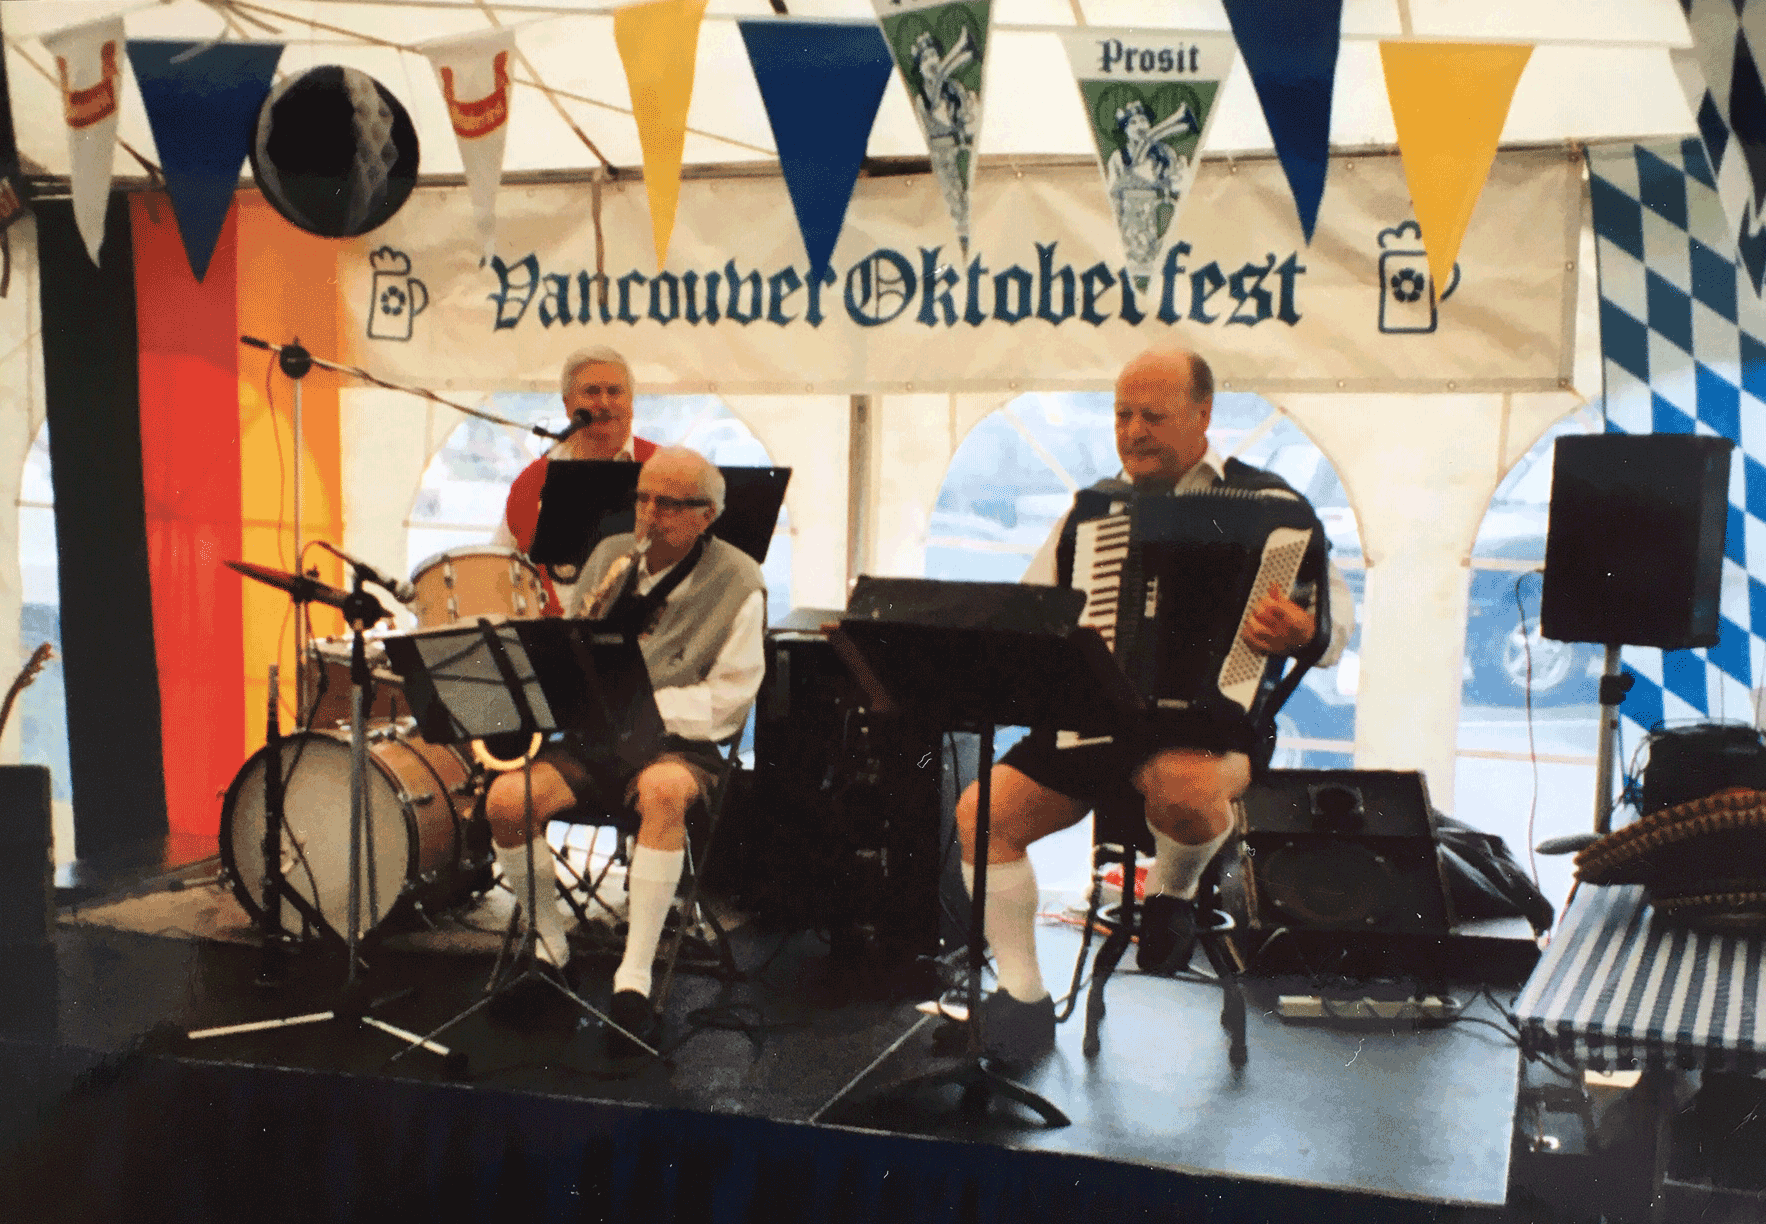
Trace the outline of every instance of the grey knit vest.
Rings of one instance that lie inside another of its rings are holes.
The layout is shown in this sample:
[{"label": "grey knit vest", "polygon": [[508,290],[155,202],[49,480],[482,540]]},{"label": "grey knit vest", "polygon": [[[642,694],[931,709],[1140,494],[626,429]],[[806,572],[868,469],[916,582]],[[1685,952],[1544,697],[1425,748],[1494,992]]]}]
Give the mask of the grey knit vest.
[{"label": "grey knit vest", "polygon": [[[652,632],[639,639],[653,688],[685,686],[703,682],[728,637],[729,628],[745,600],[756,591],[766,592],[760,566],[744,552],[722,540],[707,535],[703,554],[687,580],[670,595]],[[591,554],[574,589],[581,591],[593,591],[616,559],[632,551],[636,538],[627,532],[603,539]]]}]

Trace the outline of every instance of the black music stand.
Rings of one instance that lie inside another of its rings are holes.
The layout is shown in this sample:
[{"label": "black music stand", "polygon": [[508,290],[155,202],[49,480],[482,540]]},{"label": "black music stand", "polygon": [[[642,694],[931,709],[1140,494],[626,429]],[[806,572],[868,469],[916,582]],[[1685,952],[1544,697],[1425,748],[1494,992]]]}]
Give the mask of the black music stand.
[{"label": "black music stand", "polygon": [[[390,666],[400,675],[421,735],[433,743],[454,743],[512,736],[526,743],[524,773],[546,733],[568,729],[610,746],[620,756],[646,760],[664,733],[637,640],[629,635],[599,632],[595,621],[558,619],[514,620],[484,617],[472,625],[420,630],[383,639]],[[536,894],[531,776],[528,772],[527,802],[528,896],[518,899],[497,960],[478,1000],[420,1039],[426,1043],[527,980],[540,980],[656,1058],[660,1052],[620,1026],[557,978],[538,969],[536,915],[541,900]],[[396,1059],[421,1043],[416,1041],[392,1058]]]},{"label": "black music stand", "polygon": [[1073,589],[1010,583],[977,583],[860,577],[839,627],[829,636],[878,711],[903,711],[940,730],[971,731],[979,735],[978,791],[968,973],[967,1052],[961,1065],[921,1075],[897,1086],[904,1089],[932,1083],[961,1085],[966,1105],[984,1104],[988,1093],[997,1093],[1038,1113],[1052,1127],[1070,1123],[1056,1106],[991,1067],[982,1050],[979,1022],[994,733],[999,725],[1054,725],[1079,732],[1107,733],[1138,717],[1145,706],[1095,630],[1075,626],[1085,595]]},{"label": "black music stand", "polygon": [[[580,569],[600,539],[634,529],[633,500],[641,465],[622,461],[552,460],[548,465],[539,516],[528,557],[537,565]],[[719,467],[725,481],[725,509],[708,531],[764,564],[792,470],[785,467]]]}]

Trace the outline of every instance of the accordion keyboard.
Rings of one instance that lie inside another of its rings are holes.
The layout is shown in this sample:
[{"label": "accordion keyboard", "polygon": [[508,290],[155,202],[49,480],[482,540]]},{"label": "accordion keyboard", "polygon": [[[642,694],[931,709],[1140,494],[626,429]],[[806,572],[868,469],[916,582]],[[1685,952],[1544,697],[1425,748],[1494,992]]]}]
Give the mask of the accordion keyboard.
[{"label": "accordion keyboard", "polygon": [[1114,652],[1116,641],[1117,612],[1121,589],[1123,568],[1129,553],[1131,530],[1130,515],[1123,513],[1086,521],[1078,525],[1074,549],[1073,585],[1086,593],[1086,603],[1078,622],[1081,627],[1094,627]]},{"label": "accordion keyboard", "polygon": [[1220,692],[1246,710],[1255,699],[1264,674],[1267,656],[1249,646],[1243,636],[1252,612],[1272,585],[1285,593],[1292,593],[1311,540],[1310,531],[1291,528],[1274,528],[1266,539],[1257,571],[1241,616],[1234,642],[1222,664],[1218,681]]}]

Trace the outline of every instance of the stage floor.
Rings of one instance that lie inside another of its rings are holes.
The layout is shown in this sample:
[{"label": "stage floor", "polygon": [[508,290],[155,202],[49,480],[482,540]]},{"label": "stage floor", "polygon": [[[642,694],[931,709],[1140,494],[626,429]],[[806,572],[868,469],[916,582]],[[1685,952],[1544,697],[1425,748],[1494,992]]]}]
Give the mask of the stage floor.
[{"label": "stage floor", "polygon": [[[388,1034],[341,1020],[191,1042],[185,1031],[328,1009],[343,986],[342,959],[313,953],[295,956],[280,990],[255,985],[262,957],[250,944],[92,925],[62,918],[49,963],[20,976],[22,994],[5,1007],[2,1045],[34,1105],[11,1117],[0,1139],[35,1161],[66,1140],[61,1096],[128,1060],[317,1072],[354,1080],[443,1085],[589,1102],[968,1144],[1207,1180],[1281,1186],[1374,1203],[1499,1208],[1507,1199],[1519,1061],[1516,1046],[1487,1024],[1332,1028],[1289,1022],[1255,1005],[1248,1020],[1249,1065],[1235,1074],[1219,1022],[1220,987],[1201,980],[1146,978],[1125,967],[1111,981],[1099,1055],[1081,1054],[1084,1000],[1059,1030],[1056,1054],[1021,1081],[1072,1117],[1072,1126],[1053,1130],[998,1098],[983,1115],[961,1110],[956,1089],[902,1092],[894,1084],[951,1062],[933,1051],[940,1022],[868,976],[864,966],[835,960],[816,934],[736,930],[731,941],[749,980],[728,985],[703,976],[679,976],[665,1019],[671,1061],[634,1069],[607,1062],[596,1026],[563,1003],[526,1030],[474,1014],[439,1038],[468,1057],[463,1078],[426,1051],[407,1052]],[[476,1000],[492,963],[483,952],[442,952],[377,946],[362,981],[377,1017],[415,1033],[429,1031]],[[1046,979],[1060,993],[1069,981],[1080,933],[1053,922],[1039,931]],[[578,973],[586,999],[599,1007],[606,999],[611,963]],[[1496,1010],[1464,990],[1469,1015],[1496,1018]]]}]

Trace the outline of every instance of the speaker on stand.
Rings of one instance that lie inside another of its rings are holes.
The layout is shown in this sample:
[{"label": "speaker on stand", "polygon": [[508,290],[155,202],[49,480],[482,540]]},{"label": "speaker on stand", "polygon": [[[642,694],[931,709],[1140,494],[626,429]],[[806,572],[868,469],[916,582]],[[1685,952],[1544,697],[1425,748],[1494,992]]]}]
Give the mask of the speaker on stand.
[{"label": "speaker on stand", "polygon": [[1594,830],[1600,836],[1610,831],[1618,708],[1631,684],[1620,668],[1620,646],[1629,645],[1675,650],[1717,645],[1732,441],[1721,437],[1673,434],[1606,434],[1559,437],[1555,448],[1541,605],[1541,633],[1557,641],[1601,643],[1607,648],[1600,694],[1602,709],[1598,747]]}]

